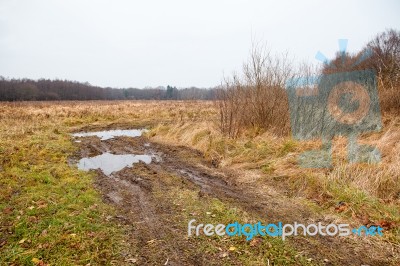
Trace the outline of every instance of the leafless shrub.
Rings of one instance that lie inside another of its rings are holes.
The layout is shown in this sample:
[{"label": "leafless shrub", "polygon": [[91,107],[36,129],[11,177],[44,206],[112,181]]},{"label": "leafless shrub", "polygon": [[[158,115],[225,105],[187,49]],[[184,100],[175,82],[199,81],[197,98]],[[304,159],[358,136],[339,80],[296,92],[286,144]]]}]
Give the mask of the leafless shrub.
[{"label": "leafless shrub", "polygon": [[391,29],[377,35],[374,39],[367,44],[367,47],[373,51],[373,55],[369,61],[370,66],[376,70],[378,77],[378,83],[382,112],[389,112],[400,113],[400,31]]},{"label": "leafless shrub", "polygon": [[370,65],[376,70],[379,77],[379,82],[382,87],[387,90],[390,89],[398,88],[400,84],[400,31],[391,29],[379,34],[371,41],[367,44],[367,48],[371,49],[373,52],[373,54],[370,61]]},{"label": "leafless shrub", "polygon": [[264,46],[257,45],[253,45],[248,61],[243,66],[243,71],[242,75],[235,74],[229,79],[225,79],[223,84],[218,92],[217,102],[220,113],[220,128],[223,133],[232,138],[236,138],[245,129],[251,129],[257,131],[269,129],[280,135],[289,133],[289,117],[287,97],[285,89],[285,84],[288,78],[293,75],[293,70],[287,54],[276,56],[272,55]]}]

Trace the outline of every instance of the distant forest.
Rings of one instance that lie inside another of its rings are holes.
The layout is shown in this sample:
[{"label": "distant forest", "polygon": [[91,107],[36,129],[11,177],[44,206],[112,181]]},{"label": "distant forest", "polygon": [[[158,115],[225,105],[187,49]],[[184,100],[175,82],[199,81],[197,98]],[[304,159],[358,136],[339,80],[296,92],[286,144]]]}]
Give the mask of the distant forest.
[{"label": "distant forest", "polygon": [[25,79],[6,79],[0,75],[0,101],[33,101],[78,100],[126,100],[130,99],[145,100],[209,100],[215,97],[216,89],[202,89],[193,87],[189,88],[179,89],[168,85],[167,87],[147,88],[142,89],[132,88],[119,89],[111,88],[104,88],[92,85],[88,83],[82,83],[74,81],[41,79],[37,80]]}]

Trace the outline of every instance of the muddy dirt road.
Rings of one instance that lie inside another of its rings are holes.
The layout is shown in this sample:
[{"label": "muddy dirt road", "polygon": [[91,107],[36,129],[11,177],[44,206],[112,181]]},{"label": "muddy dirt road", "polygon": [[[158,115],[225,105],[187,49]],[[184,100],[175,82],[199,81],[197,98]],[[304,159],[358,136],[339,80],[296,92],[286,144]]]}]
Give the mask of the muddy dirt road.
[{"label": "muddy dirt road", "polygon": [[[175,202],[180,190],[196,191],[199,202],[215,197],[229,206],[243,210],[254,220],[289,223],[299,222],[307,224],[320,222],[328,224],[337,220],[331,215],[317,214],[301,201],[287,197],[276,188],[270,188],[276,193],[269,193],[255,183],[238,182],[240,173],[229,169],[221,169],[204,159],[202,154],[195,150],[181,146],[175,147],[153,142],[145,137],[120,137],[104,140],[92,136],[79,139],[79,152],[76,156],[75,161],[85,157],[94,157],[107,152],[113,154],[145,154],[152,157],[152,162],[148,164],[141,161],[107,176],[101,170],[96,170],[96,185],[106,201],[115,206],[118,214],[107,219],[114,219],[130,228],[124,256],[139,265],[241,265],[233,256],[222,256],[218,253],[206,252],[194,238],[188,238],[186,216],[182,215],[187,207]],[[389,244],[369,238],[340,237],[309,237],[297,236],[284,241],[305,257],[309,258],[310,264],[327,265],[395,265],[399,250]],[[267,237],[260,241],[268,241]],[[197,218],[194,212],[192,217]]]}]

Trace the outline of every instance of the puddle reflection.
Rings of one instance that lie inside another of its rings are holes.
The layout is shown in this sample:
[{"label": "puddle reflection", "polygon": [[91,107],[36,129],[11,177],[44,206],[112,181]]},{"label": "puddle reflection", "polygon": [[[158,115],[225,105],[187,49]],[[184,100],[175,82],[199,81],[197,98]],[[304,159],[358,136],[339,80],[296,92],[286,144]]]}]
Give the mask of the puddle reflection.
[{"label": "puddle reflection", "polygon": [[106,140],[111,139],[115,137],[121,136],[134,137],[138,137],[142,135],[142,133],[148,131],[145,129],[133,129],[129,130],[109,130],[93,132],[85,132],[75,133],[71,136],[78,137],[98,136],[101,140]]},{"label": "puddle reflection", "polygon": [[132,165],[136,163],[143,162],[147,164],[151,163],[153,157],[149,155],[144,155],[126,154],[120,155],[112,154],[107,152],[100,155],[94,157],[90,157],[82,158],[77,164],[79,169],[83,170],[88,171],[92,169],[100,169],[105,175],[110,176],[112,172],[118,171],[126,167],[132,167]]}]

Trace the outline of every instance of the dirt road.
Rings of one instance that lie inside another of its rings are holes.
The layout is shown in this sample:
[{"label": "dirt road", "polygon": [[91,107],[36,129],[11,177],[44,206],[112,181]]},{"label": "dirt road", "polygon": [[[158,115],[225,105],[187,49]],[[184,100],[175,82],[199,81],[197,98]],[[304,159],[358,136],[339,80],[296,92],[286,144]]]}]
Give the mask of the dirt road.
[{"label": "dirt road", "polygon": [[[196,201],[200,204],[215,198],[232,208],[237,208],[245,212],[250,220],[289,223],[299,222],[307,224],[321,222],[327,224],[338,221],[337,217],[316,212],[300,200],[286,197],[279,188],[270,187],[267,191],[255,182],[239,182],[240,173],[230,169],[221,169],[204,159],[200,152],[183,146],[170,146],[153,142],[143,136],[137,138],[120,137],[103,141],[96,137],[82,138],[78,144],[80,149],[75,159],[99,155],[105,152],[116,154],[151,154],[158,159],[149,164],[139,162],[131,168],[127,167],[109,176],[104,175],[100,170],[96,170],[96,185],[106,201],[114,205],[118,214],[107,218],[116,220],[129,228],[126,245],[126,253],[121,255],[127,258],[127,262],[135,262],[139,265],[147,264],[152,265],[242,265],[237,259],[237,255],[227,255],[216,249],[208,250],[203,247],[207,245],[207,238],[188,238],[187,229],[188,217],[199,218],[199,224],[201,220],[197,213],[187,213],[193,202],[179,201],[179,191],[196,191]],[[396,257],[400,253],[399,248],[370,237],[308,237],[298,236],[289,238],[285,243],[290,246],[311,264],[324,265],[396,265]],[[261,249],[252,248],[254,241],[249,248],[250,253],[242,256],[255,256]],[[264,238],[259,241],[268,242],[269,238]],[[226,240],[215,239],[213,243]],[[271,265],[280,265],[275,263],[271,261]]]}]

